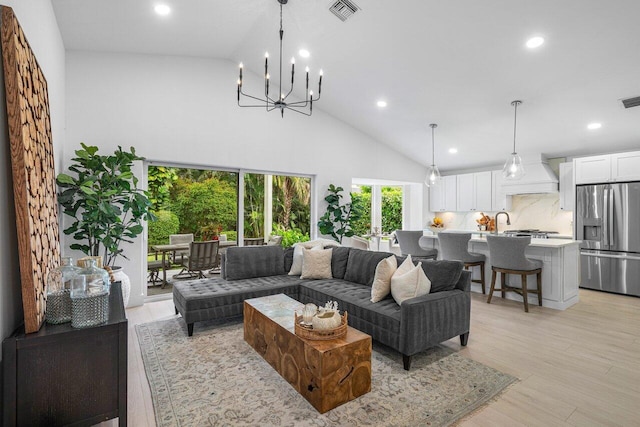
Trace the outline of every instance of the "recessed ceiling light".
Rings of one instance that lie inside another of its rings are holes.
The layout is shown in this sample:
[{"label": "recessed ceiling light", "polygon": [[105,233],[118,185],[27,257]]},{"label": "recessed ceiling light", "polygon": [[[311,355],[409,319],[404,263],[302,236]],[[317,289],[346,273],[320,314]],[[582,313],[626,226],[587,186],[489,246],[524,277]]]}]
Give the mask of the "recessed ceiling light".
[{"label": "recessed ceiling light", "polygon": [[587,128],[590,130],[594,130],[599,129],[603,126],[601,125],[603,124],[594,122],[595,123],[592,123],[588,124]]},{"label": "recessed ceiling light", "polygon": [[308,58],[310,56],[310,52],[308,50],[304,49],[300,49],[298,53],[300,57],[304,58]]},{"label": "recessed ceiling light", "polygon": [[387,106],[387,102],[383,100],[379,100],[381,101],[377,101],[377,106],[383,108]]},{"label": "recessed ceiling light", "polygon": [[544,38],[539,36],[535,36],[527,40],[526,45],[528,48],[533,49],[541,46],[544,42]]},{"label": "recessed ceiling light", "polygon": [[450,152],[448,153],[455,154],[459,151],[458,150],[457,148],[450,148],[448,151]]},{"label": "recessed ceiling light", "polygon": [[171,9],[168,5],[164,4],[159,4],[154,7],[155,12],[159,15],[163,16],[167,16],[171,11]]}]

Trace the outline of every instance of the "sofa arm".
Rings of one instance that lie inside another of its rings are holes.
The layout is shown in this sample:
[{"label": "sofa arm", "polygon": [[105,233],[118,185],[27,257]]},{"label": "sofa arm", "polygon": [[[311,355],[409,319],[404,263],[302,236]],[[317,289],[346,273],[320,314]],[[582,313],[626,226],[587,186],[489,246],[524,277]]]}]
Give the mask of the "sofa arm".
[{"label": "sofa arm", "polygon": [[400,351],[404,354],[409,356],[427,349],[449,339],[469,332],[470,320],[470,292],[455,289],[450,291],[443,291],[414,298],[404,301],[401,306],[400,343]]},{"label": "sofa arm", "polygon": [[458,289],[466,292],[470,292],[471,286],[472,273],[471,272],[467,270],[463,270],[458,281],[455,286],[455,289]]}]

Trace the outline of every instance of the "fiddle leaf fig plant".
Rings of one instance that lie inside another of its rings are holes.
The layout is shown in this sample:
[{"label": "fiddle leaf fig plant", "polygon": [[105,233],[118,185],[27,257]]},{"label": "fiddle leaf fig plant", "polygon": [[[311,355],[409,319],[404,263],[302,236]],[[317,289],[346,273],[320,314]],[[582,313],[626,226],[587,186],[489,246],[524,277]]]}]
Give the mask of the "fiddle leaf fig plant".
[{"label": "fiddle leaf fig plant", "polygon": [[72,235],[77,242],[71,245],[71,249],[78,250],[90,256],[102,256],[104,265],[113,266],[118,255],[128,259],[123,253],[121,243],[132,243],[134,238],[143,232],[142,220],[152,221],[156,219],[150,211],[151,204],[145,192],[137,188],[138,180],[132,172],[133,162],[145,159],[137,155],[133,146],[130,152],[125,151],[119,146],[112,155],[99,155],[97,146],[88,146],[81,142],[81,149],[76,151],[68,170],[74,174],[61,173],[57,176],[56,181],[61,190],[58,199],[64,213],[74,219],[71,225],[63,231],[67,235]]},{"label": "fiddle leaf fig plant", "polygon": [[345,190],[341,187],[336,187],[331,183],[328,189],[329,194],[324,199],[327,203],[327,207],[326,211],[318,221],[318,225],[319,229],[322,234],[330,236],[338,242],[342,243],[343,237],[352,237],[355,233],[352,228],[352,224],[359,220],[361,216],[361,211],[357,203],[353,203],[339,204],[343,196],[341,192]]}]

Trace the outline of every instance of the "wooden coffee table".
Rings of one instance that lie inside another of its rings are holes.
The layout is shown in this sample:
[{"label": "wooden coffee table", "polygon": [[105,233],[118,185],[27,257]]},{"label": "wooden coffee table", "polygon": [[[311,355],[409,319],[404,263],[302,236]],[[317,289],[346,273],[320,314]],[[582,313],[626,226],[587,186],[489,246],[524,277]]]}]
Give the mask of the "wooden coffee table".
[{"label": "wooden coffee table", "polygon": [[283,294],[244,300],[244,339],[250,345],[286,380],[321,413],[325,412],[369,392],[371,388],[371,354],[372,344],[370,336],[350,327],[345,338],[324,341],[303,339],[294,333],[294,312],[302,309],[303,304]]}]

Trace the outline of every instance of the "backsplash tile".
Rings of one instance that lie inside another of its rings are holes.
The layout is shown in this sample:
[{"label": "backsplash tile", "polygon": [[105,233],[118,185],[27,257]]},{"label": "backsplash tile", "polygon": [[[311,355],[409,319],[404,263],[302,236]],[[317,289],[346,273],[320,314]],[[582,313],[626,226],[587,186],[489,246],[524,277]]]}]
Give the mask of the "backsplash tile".
[{"label": "backsplash tile", "polygon": [[[506,216],[500,215],[498,227],[500,231],[516,229],[538,229],[546,231],[555,231],[563,235],[573,235],[573,213],[559,210],[559,194],[532,194],[512,196],[512,209],[508,211],[511,221],[511,225],[506,225]],[[435,215],[444,219],[445,229],[466,230],[478,230],[476,219],[480,218],[480,212],[444,212]],[[493,211],[484,211],[487,215],[494,217],[497,212]]]}]

